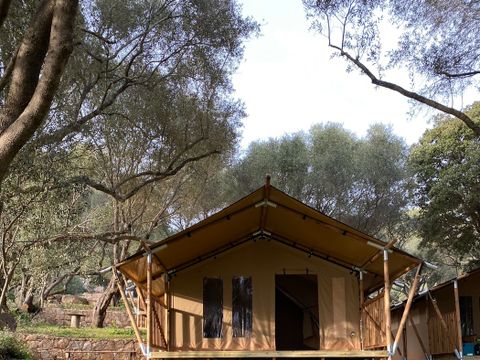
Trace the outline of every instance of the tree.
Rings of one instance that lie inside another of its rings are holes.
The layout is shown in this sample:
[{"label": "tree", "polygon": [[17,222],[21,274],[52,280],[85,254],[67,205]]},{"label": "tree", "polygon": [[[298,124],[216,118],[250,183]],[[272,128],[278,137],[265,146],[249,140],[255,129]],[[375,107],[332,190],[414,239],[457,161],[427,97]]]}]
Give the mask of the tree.
[{"label": "tree", "polygon": [[[236,140],[239,120],[243,115],[242,106],[236,101],[218,93],[222,88],[212,83],[208,91],[191,94],[187,86],[183,87],[175,82],[172,89],[164,83],[145,89],[137,89],[134,93],[127,91],[121,96],[122,102],[117,114],[112,114],[102,122],[93,125],[83,133],[82,144],[89,144],[96,160],[90,169],[83,168],[84,175],[77,178],[76,182],[85,184],[106,195],[106,199],[111,205],[106,224],[114,224],[103,230],[117,233],[125,229],[141,242],[133,250],[138,250],[148,244],[151,235],[173,212],[173,204],[183,192],[184,178],[195,164],[203,159],[212,160],[212,156],[231,153]],[[104,316],[112,298],[117,290],[112,278],[103,297],[98,300],[94,313],[94,325],[102,327]],[[132,239],[113,245],[111,263],[117,263],[131,251]]]},{"label": "tree", "polygon": [[225,185],[226,193],[234,194],[237,199],[258,187],[265,174],[272,174],[272,184],[319,210],[352,226],[372,234],[389,238],[399,236],[398,229],[404,217],[404,211],[408,203],[407,187],[408,181],[405,165],[407,150],[403,140],[393,135],[391,129],[382,125],[372,125],[365,138],[358,138],[337,124],[314,125],[308,134],[296,134],[251,144],[244,157],[238,159],[224,181],[234,185]]},{"label": "tree", "polygon": [[305,189],[308,169],[308,157],[307,140],[305,135],[300,134],[287,135],[279,139],[270,139],[264,142],[260,141],[251,143],[244,157],[238,160],[230,171],[234,181],[235,197],[244,196],[258,188],[266,174],[271,174],[274,184],[287,192],[291,195],[298,198],[303,198]]},{"label": "tree", "polygon": [[[10,11],[12,15],[5,18],[4,29],[1,35],[2,47],[0,51],[0,99],[3,104],[0,113],[0,180],[4,177],[11,161],[26,142],[33,137],[37,147],[50,146],[74,139],[93,122],[101,121],[112,112],[111,108],[127,89],[148,87],[154,84],[173,80],[188,87],[193,94],[208,90],[204,81],[213,82],[227,95],[232,91],[230,76],[243,52],[243,41],[256,30],[257,24],[241,15],[239,6],[233,1],[182,1],[142,2],[99,0],[81,2],[80,13],[74,25],[76,5],[73,0],[44,0],[33,17],[30,2],[13,2]],[[71,50],[73,54],[61,82],[59,82]],[[26,19],[32,18],[32,25],[23,33]],[[50,24],[55,24],[49,47]],[[8,9],[9,1],[2,1],[0,8]],[[198,78],[199,70],[209,76]],[[18,48],[17,38],[25,38]],[[45,121],[51,103],[53,109]]]},{"label": "tree", "polygon": [[[0,175],[5,185],[1,193],[6,209],[0,217],[9,240],[5,258],[10,262],[17,257],[19,265],[30,262],[36,252],[57,259],[49,264],[37,256],[34,267],[21,266],[12,270],[14,286],[29,278],[33,286],[30,292],[43,297],[59,282],[64,282],[73,275],[93,273],[84,260],[91,252],[102,254],[94,259],[96,268],[118,261],[147,242],[151,236],[162,236],[162,227],[168,229],[168,217],[179,210],[176,200],[185,194],[180,189],[191,180],[192,170],[201,167],[201,160],[208,157],[211,163],[216,163],[218,158],[231,154],[236,141],[239,121],[243,115],[242,104],[232,97],[231,75],[243,53],[243,41],[257,30],[256,22],[242,16],[239,5],[234,1],[183,1],[143,2],[97,0],[82,2],[73,28],[75,39],[73,52],[52,100],[50,113],[39,120],[26,142],[16,150]],[[0,33],[0,104],[7,104],[10,89],[15,89],[13,68],[7,64],[17,64],[17,39],[22,38],[32,16],[34,3],[13,1],[6,18],[0,10],[5,31]],[[35,233],[14,231],[36,219],[37,205],[44,199],[56,198],[48,203],[52,211],[65,209],[57,202],[66,194],[79,188],[88,200],[72,219],[63,223],[61,214],[49,214],[47,219],[38,220]],[[35,175],[22,182],[23,172],[38,154],[42,154],[31,170],[45,174],[47,188]],[[55,171],[65,154],[72,154],[60,174]],[[22,200],[18,196],[36,195],[37,203]],[[110,296],[108,292],[100,307],[108,306]],[[42,156],[53,159],[42,165]],[[64,225],[42,228],[51,225],[50,221]],[[73,251],[78,261],[69,261]],[[9,164],[12,171],[5,176]],[[3,284],[7,290],[11,280]],[[4,9],[5,2],[0,2],[0,9]],[[16,226],[9,226],[13,219]]]},{"label": "tree", "polygon": [[[77,10],[77,0],[44,0],[39,3],[37,10],[17,47],[9,56],[8,62],[1,61],[2,71],[0,81],[0,91],[7,87],[6,96],[1,98],[0,119],[0,184],[14,158],[41,125],[46,117],[68,60],[73,49],[73,28]],[[11,4],[11,0],[1,0],[0,5],[0,29],[8,19],[8,14]]]},{"label": "tree", "polygon": [[[0,294],[0,303],[4,311],[7,307],[6,299],[11,288],[16,286],[16,282],[20,276],[25,279],[29,276],[33,285],[39,285],[45,272],[39,271],[39,267],[34,265],[38,260],[41,253],[53,249],[57,255],[46,261],[47,266],[57,266],[59,261],[69,264],[76,263],[75,256],[68,256],[68,249],[73,250],[73,238],[68,235],[78,226],[81,215],[86,208],[85,203],[88,193],[83,186],[66,186],[62,184],[64,179],[71,175],[69,168],[70,162],[78,156],[78,152],[72,152],[61,149],[47,152],[39,150],[34,151],[30,147],[31,152],[23,151],[12,162],[17,170],[5,179],[0,197],[0,201],[3,205],[0,221],[0,280],[2,287]],[[87,240],[82,244],[77,240],[76,249],[86,244]],[[59,232],[66,235],[62,237],[58,237]],[[29,285],[25,282],[24,292]],[[21,303],[26,296],[17,302]]]},{"label": "tree", "polygon": [[[471,266],[480,260],[480,140],[464,124],[457,122],[454,118],[445,116],[436,118],[435,126],[430,130],[426,131],[418,144],[413,148],[409,157],[409,163],[415,176],[415,189],[416,201],[420,208],[420,228],[422,239],[421,246],[440,252],[444,262],[460,267]],[[476,123],[480,123],[480,104],[476,103],[467,109],[467,113]]]},{"label": "tree", "polygon": [[[355,67],[368,76],[374,85],[395,91],[410,99],[460,119],[479,137],[480,127],[466,112],[446,104],[453,96],[461,95],[463,90],[472,86],[478,88],[478,77],[480,73],[480,46],[479,20],[480,8],[477,1],[447,0],[428,1],[424,0],[415,2],[383,0],[367,1],[345,0],[303,0],[307,15],[312,22],[312,27],[326,36],[329,46],[340,56],[348,60],[349,66]],[[385,71],[401,69],[404,65],[409,70],[413,88],[409,89],[396,83],[383,79]],[[382,37],[388,22],[395,24],[400,34],[398,48],[383,50]]]}]

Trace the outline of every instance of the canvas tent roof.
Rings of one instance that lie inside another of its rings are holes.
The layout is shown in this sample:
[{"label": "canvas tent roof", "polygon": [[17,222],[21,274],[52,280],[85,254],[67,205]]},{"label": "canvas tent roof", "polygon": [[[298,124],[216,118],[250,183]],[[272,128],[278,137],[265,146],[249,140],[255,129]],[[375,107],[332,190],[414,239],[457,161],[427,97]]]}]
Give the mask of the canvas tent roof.
[{"label": "canvas tent roof", "polygon": [[[448,286],[453,286],[454,281],[457,280],[460,284],[468,279],[472,276],[479,275],[480,273],[480,266],[468,272],[466,272],[456,277],[454,277],[416,294],[414,298],[413,297],[413,302],[419,301],[421,299],[425,297],[430,293],[432,294],[439,290],[440,290]],[[392,306],[392,310],[396,310],[404,307],[407,301],[405,300]],[[452,295],[453,297],[453,292]]]},{"label": "canvas tent roof", "polygon": [[[353,271],[364,270],[364,283],[366,289],[372,291],[383,286],[383,257],[378,254],[387,244],[340,222],[300,202],[272,186],[267,184],[226,208],[198,223],[176,234],[149,246],[153,255],[152,294],[158,297],[164,293],[163,273],[171,274],[182,270],[246,242],[264,238],[272,241],[276,241],[305,252],[312,256],[317,256]],[[146,287],[147,250],[133,255],[116,265],[117,269],[142,288]],[[394,279],[421,263],[421,260],[401,250],[391,247],[389,259],[390,279]]]}]

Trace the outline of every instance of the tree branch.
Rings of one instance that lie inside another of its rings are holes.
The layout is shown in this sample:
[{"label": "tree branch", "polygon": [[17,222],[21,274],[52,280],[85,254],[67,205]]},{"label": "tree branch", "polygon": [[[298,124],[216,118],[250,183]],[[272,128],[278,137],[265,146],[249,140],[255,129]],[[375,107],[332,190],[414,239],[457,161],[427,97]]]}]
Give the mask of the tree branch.
[{"label": "tree branch", "polygon": [[[160,181],[175,175],[188,164],[208,157],[215,154],[220,154],[219,150],[213,150],[198,156],[191,157],[182,161],[174,168],[156,172],[145,172],[131,176],[128,180],[132,180],[141,176],[151,176],[150,178],[137,185],[127,193],[123,194],[117,190],[118,186],[114,187],[113,189],[101,183],[95,181],[86,176],[79,176],[71,179],[71,182],[84,184],[104,193],[109,195],[118,201],[123,202],[134,196],[136,194],[147,185],[154,182]],[[121,183],[125,184],[125,180]]]},{"label": "tree branch", "polygon": [[378,79],[359,59],[352,56],[347,52],[337,46],[330,44],[331,47],[339,51],[341,56],[345,57],[352,62],[370,78],[372,83],[378,86],[390,89],[403,95],[409,98],[451,115],[461,120],[478,136],[480,136],[480,125],[476,123],[467,115],[461,111],[444,105],[434,100],[430,99],[415,92],[407,90],[396,84]]},{"label": "tree branch", "polygon": [[448,78],[462,78],[471,77],[480,74],[480,71],[475,71],[477,70],[463,73],[450,73],[446,71],[442,71],[438,72],[438,74],[443,75]]}]

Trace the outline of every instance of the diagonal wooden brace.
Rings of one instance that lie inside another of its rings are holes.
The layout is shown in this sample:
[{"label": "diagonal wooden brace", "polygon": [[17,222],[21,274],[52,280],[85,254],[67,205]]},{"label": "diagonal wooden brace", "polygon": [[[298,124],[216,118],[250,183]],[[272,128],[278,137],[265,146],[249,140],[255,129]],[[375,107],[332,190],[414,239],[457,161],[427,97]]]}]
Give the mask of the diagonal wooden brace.
[{"label": "diagonal wooden brace", "polygon": [[393,356],[396,351],[406,323],[413,300],[415,294],[416,294],[422,269],[423,269],[423,262],[418,267],[412,284],[410,289],[405,307],[398,329],[395,338],[392,348],[391,355]]},{"label": "diagonal wooden brace", "polygon": [[138,328],[127,298],[125,294],[125,290],[118,277],[116,271],[116,269],[112,267],[113,277],[114,275],[115,281],[115,282],[121,295],[123,301],[133,329],[138,343],[141,350],[143,355],[145,355],[145,350],[142,338],[140,334],[140,332]]}]

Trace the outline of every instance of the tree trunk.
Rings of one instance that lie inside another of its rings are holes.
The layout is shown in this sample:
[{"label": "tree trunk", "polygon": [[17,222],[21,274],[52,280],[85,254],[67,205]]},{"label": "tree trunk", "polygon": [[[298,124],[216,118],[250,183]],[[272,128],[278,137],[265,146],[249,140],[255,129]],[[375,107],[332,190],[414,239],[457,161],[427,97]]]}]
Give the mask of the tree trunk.
[{"label": "tree trunk", "polygon": [[107,288],[100,298],[96,302],[93,312],[92,321],[92,326],[99,328],[103,328],[107,310],[114,296],[118,291],[115,285],[115,280],[116,279],[112,278]]},{"label": "tree trunk", "polygon": [[77,0],[44,0],[39,3],[39,8],[20,45],[10,77],[10,85],[3,104],[0,110],[0,184],[13,160],[22,147],[27,143],[46,118],[69,57],[73,49],[73,30],[78,4]]},{"label": "tree trunk", "polygon": [[26,312],[27,313],[31,313],[35,312],[36,308],[34,305],[34,283],[30,280],[30,284],[24,300],[21,307],[22,311]]},{"label": "tree trunk", "polygon": [[0,295],[0,308],[2,312],[7,312],[9,311],[7,303],[7,295],[16,265],[12,265],[8,270],[7,274],[6,274],[5,278],[3,278],[1,290]]}]

